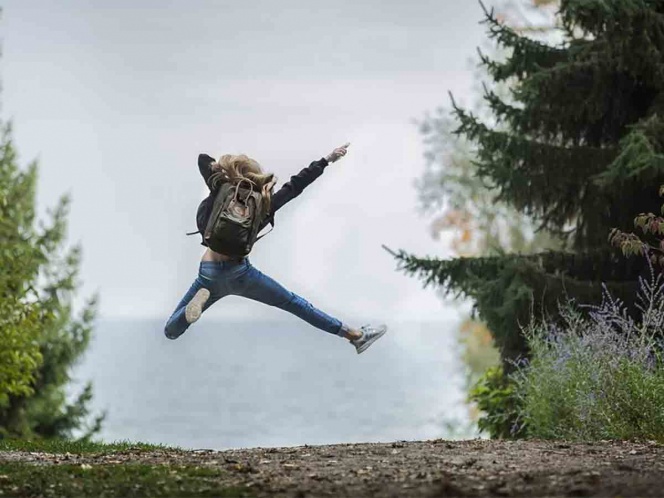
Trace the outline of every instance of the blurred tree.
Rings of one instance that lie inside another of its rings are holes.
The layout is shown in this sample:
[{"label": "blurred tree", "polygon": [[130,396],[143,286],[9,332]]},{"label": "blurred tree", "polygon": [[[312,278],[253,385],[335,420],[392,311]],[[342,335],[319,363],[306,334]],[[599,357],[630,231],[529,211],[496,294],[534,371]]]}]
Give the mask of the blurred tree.
[{"label": "blurred tree", "polygon": [[65,392],[71,368],[88,346],[95,312],[96,297],[91,299],[84,305],[79,317],[74,317],[72,299],[78,285],[76,279],[80,258],[79,247],[63,249],[69,201],[65,196],[49,214],[49,222],[35,226],[35,194],[37,179],[37,166],[34,162],[24,172],[18,168],[9,125],[2,125],[0,132],[0,261],[3,270],[0,279],[0,359],[0,430],[2,434],[21,437],[71,437],[74,430],[82,430],[84,438],[99,430],[102,417],[97,417],[87,427],[88,403],[91,398],[91,385],[87,385],[72,403],[67,402]]},{"label": "blurred tree", "polygon": [[[527,352],[519,326],[542,314],[556,315],[558,300],[566,294],[587,303],[601,300],[601,282],[606,282],[613,295],[631,303],[642,264],[622,261],[607,248],[606,237],[610,227],[626,228],[632,222],[625,215],[625,204],[642,213],[657,209],[657,186],[664,178],[662,137],[664,34],[664,3],[653,0],[561,0],[558,19],[563,41],[556,46],[537,40],[501,23],[494,12],[485,12],[490,35],[508,55],[503,60],[481,55],[482,62],[497,85],[508,85],[508,98],[492,87],[484,90],[489,118],[453,104],[457,127],[455,132],[473,144],[470,180],[481,179],[483,187],[490,191],[494,213],[502,202],[520,216],[518,223],[559,243],[564,250],[537,252],[508,247],[506,253],[446,261],[415,257],[401,251],[396,255],[403,269],[454,293],[472,298],[481,318],[487,322],[506,361]],[[498,229],[498,240],[510,232]]]}]

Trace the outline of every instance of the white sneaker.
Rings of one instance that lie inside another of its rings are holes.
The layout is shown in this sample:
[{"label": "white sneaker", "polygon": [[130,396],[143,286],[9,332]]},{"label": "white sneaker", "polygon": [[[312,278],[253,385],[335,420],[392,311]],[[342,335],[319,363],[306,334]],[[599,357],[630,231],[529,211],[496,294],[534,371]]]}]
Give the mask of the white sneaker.
[{"label": "white sneaker", "polygon": [[370,346],[378,339],[386,333],[387,329],[387,325],[380,325],[376,327],[369,325],[365,325],[360,328],[362,332],[362,336],[358,339],[350,341],[356,348],[357,353],[359,354],[366,350]]},{"label": "white sneaker", "polygon": [[190,325],[199,319],[202,313],[203,307],[209,298],[210,294],[209,290],[205,288],[200,288],[196,293],[192,299],[187,305],[185,309],[185,316],[186,320]]}]

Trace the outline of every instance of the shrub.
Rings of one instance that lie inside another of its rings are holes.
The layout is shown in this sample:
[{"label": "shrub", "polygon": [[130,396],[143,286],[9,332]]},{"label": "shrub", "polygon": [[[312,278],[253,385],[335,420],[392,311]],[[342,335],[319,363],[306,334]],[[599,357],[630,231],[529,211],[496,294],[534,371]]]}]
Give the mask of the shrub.
[{"label": "shrub", "polygon": [[531,352],[530,360],[518,368],[512,375],[521,410],[520,414],[529,436],[543,438],[559,438],[573,440],[624,439],[650,439],[664,442],[664,358],[662,354],[662,332],[664,328],[664,283],[662,274],[656,274],[651,265],[650,277],[641,279],[637,302],[641,316],[637,320],[629,316],[623,303],[612,298],[605,289],[604,300],[600,306],[576,306],[571,302],[561,308],[561,322],[545,321],[528,327],[525,332]]},{"label": "shrub", "polygon": [[477,404],[477,408],[484,412],[478,421],[479,431],[488,433],[491,438],[513,438],[525,436],[525,429],[519,418],[520,408],[520,399],[515,391],[515,382],[508,376],[504,376],[503,366],[495,366],[488,369],[470,391],[469,399]]}]

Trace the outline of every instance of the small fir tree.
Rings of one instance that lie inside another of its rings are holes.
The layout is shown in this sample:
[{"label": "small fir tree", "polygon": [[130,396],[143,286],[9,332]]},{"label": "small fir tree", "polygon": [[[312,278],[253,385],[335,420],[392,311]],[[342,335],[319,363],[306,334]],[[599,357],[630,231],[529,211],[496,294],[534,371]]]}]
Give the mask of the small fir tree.
[{"label": "small fir tree", "polygon": [[64,244],[69,201],[65,196],[49,214],[49,222],[36,225],[35,194],[37,179],[37,165],[33,162],[24,172],[19,169],[9,125],[2,125],[0,137],[0,260],[3,270],[0,276],[0,358],[0,433],[16,437],[71,437],[76,429],[86,437],[99,430],[102,417],[97,417],[88,425],[88,405],[92,395],[89,383],[72,403],[67,402],[65,388],[70,379],[71,368],[88,346],[95,314],[96,298],[88,300],[79,315],[75,316],[72,300],[78,286],[77,275],[80,259],[80,248],[65,249]]},{"label": "small fir tree", "polygon": [[39,265],[43,260],[42,252],[36,245],[30,243],[34,214],[33,203],[36,172],[33,165],[22,173],[15,165],[13,149],[5,131],[0,147],[0,265],[2,269],[0,273],[0,407],[8,407],[10,396],[29,396],[34,392],[33,384],[37,370],[42,363],[38,339],[42,323],[46,323],[51,317],[38,306],[34,290],[27,285],[37,273]]}]

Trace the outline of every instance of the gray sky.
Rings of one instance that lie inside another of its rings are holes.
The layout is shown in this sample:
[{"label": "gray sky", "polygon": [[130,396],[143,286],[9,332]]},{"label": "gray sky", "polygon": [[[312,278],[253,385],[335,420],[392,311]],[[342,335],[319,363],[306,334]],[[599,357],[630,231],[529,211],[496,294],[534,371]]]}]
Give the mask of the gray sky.
[{"label": "gray sky", "polygon": [[[469,62],[484,37],[479,4],[465,0],[420,0],[413,2],[374,0],[325,2],[298,0],[263,1],[145,0],[84,1],[4,0],[2,25],[2,115],[14,120],[16,141],[22,164],[36,158],[40,161],[39,207],[53,206],[62,193],[72,194],[69,240],[83,244],[83,294],[100,291],[102,316],[168,316],[195,276],[202,248],[197,237],[184,237],[185,232],[195,230],[195,211],[206,190],[195,163],[198,154],[246,153],[277,174],[281,184],[300,169],[349,140],[349,154],[277,214],[275,231],[259,242],[251,256],[252,263],[316,305],[346,321],[438,319],[450,313],[431,289],[423,291],[419,282],[394,271],[396,265],[380,244],[428,255],[449,256],[445,246],[430,239],[427,220],[417,214],[414,181],[424,169],[422,140],[412,120],[446,102],[449,89],[463,102],[472,87],[473,75]],[[207,313],[217,317],[261,316],[278,318],[282,312],[236,298],[225,298]]]}]

